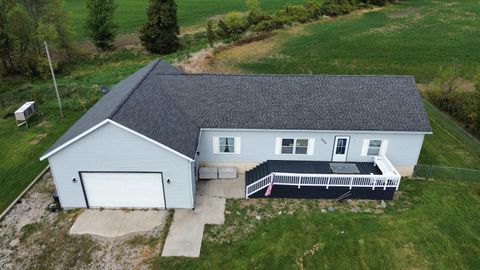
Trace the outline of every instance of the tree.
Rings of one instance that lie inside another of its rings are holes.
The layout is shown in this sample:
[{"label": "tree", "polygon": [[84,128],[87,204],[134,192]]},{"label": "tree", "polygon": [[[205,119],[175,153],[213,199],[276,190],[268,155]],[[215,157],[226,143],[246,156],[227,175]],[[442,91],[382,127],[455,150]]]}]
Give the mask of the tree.
[{"label": "tree", "polygon": [[87,0],[86,4],[88,11],[86,22],[86,27],[88,36],[92,41],[98,49],[104,51],[112,49],[115,38],[118,33],[118,26],[113,19],[115,11],[118,5],[116,0]]},{"label": "tree", "polygon": [[0,0],[0,60],[6,72],[11,73],[18,73],[26,75],[48,74],[48,66],[43,45],[44,40],[49,43],[54,59],[54,65],[57,66],[59,62],[69,59],[72,55],[73,47],[71,39],[72,35],[68,25],[66,14],[63,9],[61,0]]},{"label": "tree", "polygon": [[13,7],[15,3],[11,0],[0,0],[0,59],[3,65],[5,71],[9,71],[13,66],[11,55],[12,47],[11,40],[9,34],[9,29],[10,25],[8,21],[8,15]]},{"label": "tree", "polygon": [[150,0],[147,15],[148,19],[144,26],[140,30],[140,39],[145,47],[149,52],[164,54],[174,52],[179,48],[180,44],[178,36],[179,32],[179,27],[177,21],[177,7],[174,0]]},{"label": "tree", "polygon": [[207,23],[207,30],[206,28],[207,35],[207,39],[210,46],[212,46],[213,45],[215,41],[218,37],[214,30],[213,29],[213,22],[212,20],[208,20]]}]

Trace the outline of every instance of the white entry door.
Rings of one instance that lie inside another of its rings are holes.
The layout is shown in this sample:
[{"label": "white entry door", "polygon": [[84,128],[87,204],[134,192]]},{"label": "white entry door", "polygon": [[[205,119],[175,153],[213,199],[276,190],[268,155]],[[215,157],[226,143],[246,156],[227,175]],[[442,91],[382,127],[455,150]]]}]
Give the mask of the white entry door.
[{"label": "white entry door", "polygon": [[152,173],[148,172],[144,173],[136,172],[82,172],[81,177],[86,199],[89,207],[97,208],[101,207],[110,208],[164,208],[165,204],[162,177],[162,173]]},{"label": "white entry door", "polygon": [[349,141],[350,138],[347,136],[336,136],[335,139],[334,147],[333,151],[332,160],[333,161],[343,162],[346,161],[348,151]]}]

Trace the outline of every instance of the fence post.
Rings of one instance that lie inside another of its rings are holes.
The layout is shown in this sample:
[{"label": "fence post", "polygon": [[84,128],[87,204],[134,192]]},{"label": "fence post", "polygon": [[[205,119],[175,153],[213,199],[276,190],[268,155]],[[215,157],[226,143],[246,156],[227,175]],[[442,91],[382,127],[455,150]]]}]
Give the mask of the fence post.
[{"label": "fence post", "polygon": [[354,177],[351,177],[350,181],[350,185],[349,189],[351,190],[352,189],[353,181]]},{"label": "fence post", "polygon": [[388,181],[390,179],[386,178],[385,179],[384,190],[386,190]]},{"label": "fence post", "polygon": [[373,185],[372,190],[376,189],[375,188],[377,179],[375,178],[373,178]]},{"label": "fence post", "polygon": [[430,165],[427,175],[426,180],[430,180],[428,179],[430,178],[432,173],[433,167],[434,166]]},{"label": "fence post", "polygon": [[298,187],[298,189],[300,189],[302,177],[301,175],[299,178]]},{"label": "fence post", "polygon": [[328,177],[328,181],[327,184],[326,189],[330,189],[329,188],[331,177]]}]

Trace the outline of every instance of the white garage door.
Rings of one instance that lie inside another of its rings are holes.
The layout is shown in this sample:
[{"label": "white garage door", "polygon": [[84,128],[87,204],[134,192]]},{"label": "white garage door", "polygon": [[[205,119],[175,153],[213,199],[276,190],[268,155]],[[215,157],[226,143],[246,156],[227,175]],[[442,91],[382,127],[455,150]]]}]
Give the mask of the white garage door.
[{"label": "white garage door", "polygon": [[85,172],[81,174],[86,197],[88,201],[89,207],[122,208],[163,208],[165,205],[161,173],[119,173]]}]

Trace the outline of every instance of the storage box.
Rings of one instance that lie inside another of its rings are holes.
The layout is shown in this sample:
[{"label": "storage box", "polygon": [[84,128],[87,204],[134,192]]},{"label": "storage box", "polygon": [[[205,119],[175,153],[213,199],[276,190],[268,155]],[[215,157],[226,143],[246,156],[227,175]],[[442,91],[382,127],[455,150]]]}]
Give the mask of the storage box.
[{"label": "storage box", "polygon": [[221,167],[223,168],[218,168],[218,178],[223,179],[233,179],[237,178],[237,169],[232,167]]},{"label": "storage box", "polygon": [[218,168],[214,167],[200,167],[199,170],[199,179],[217,179],[218,177]]}]

